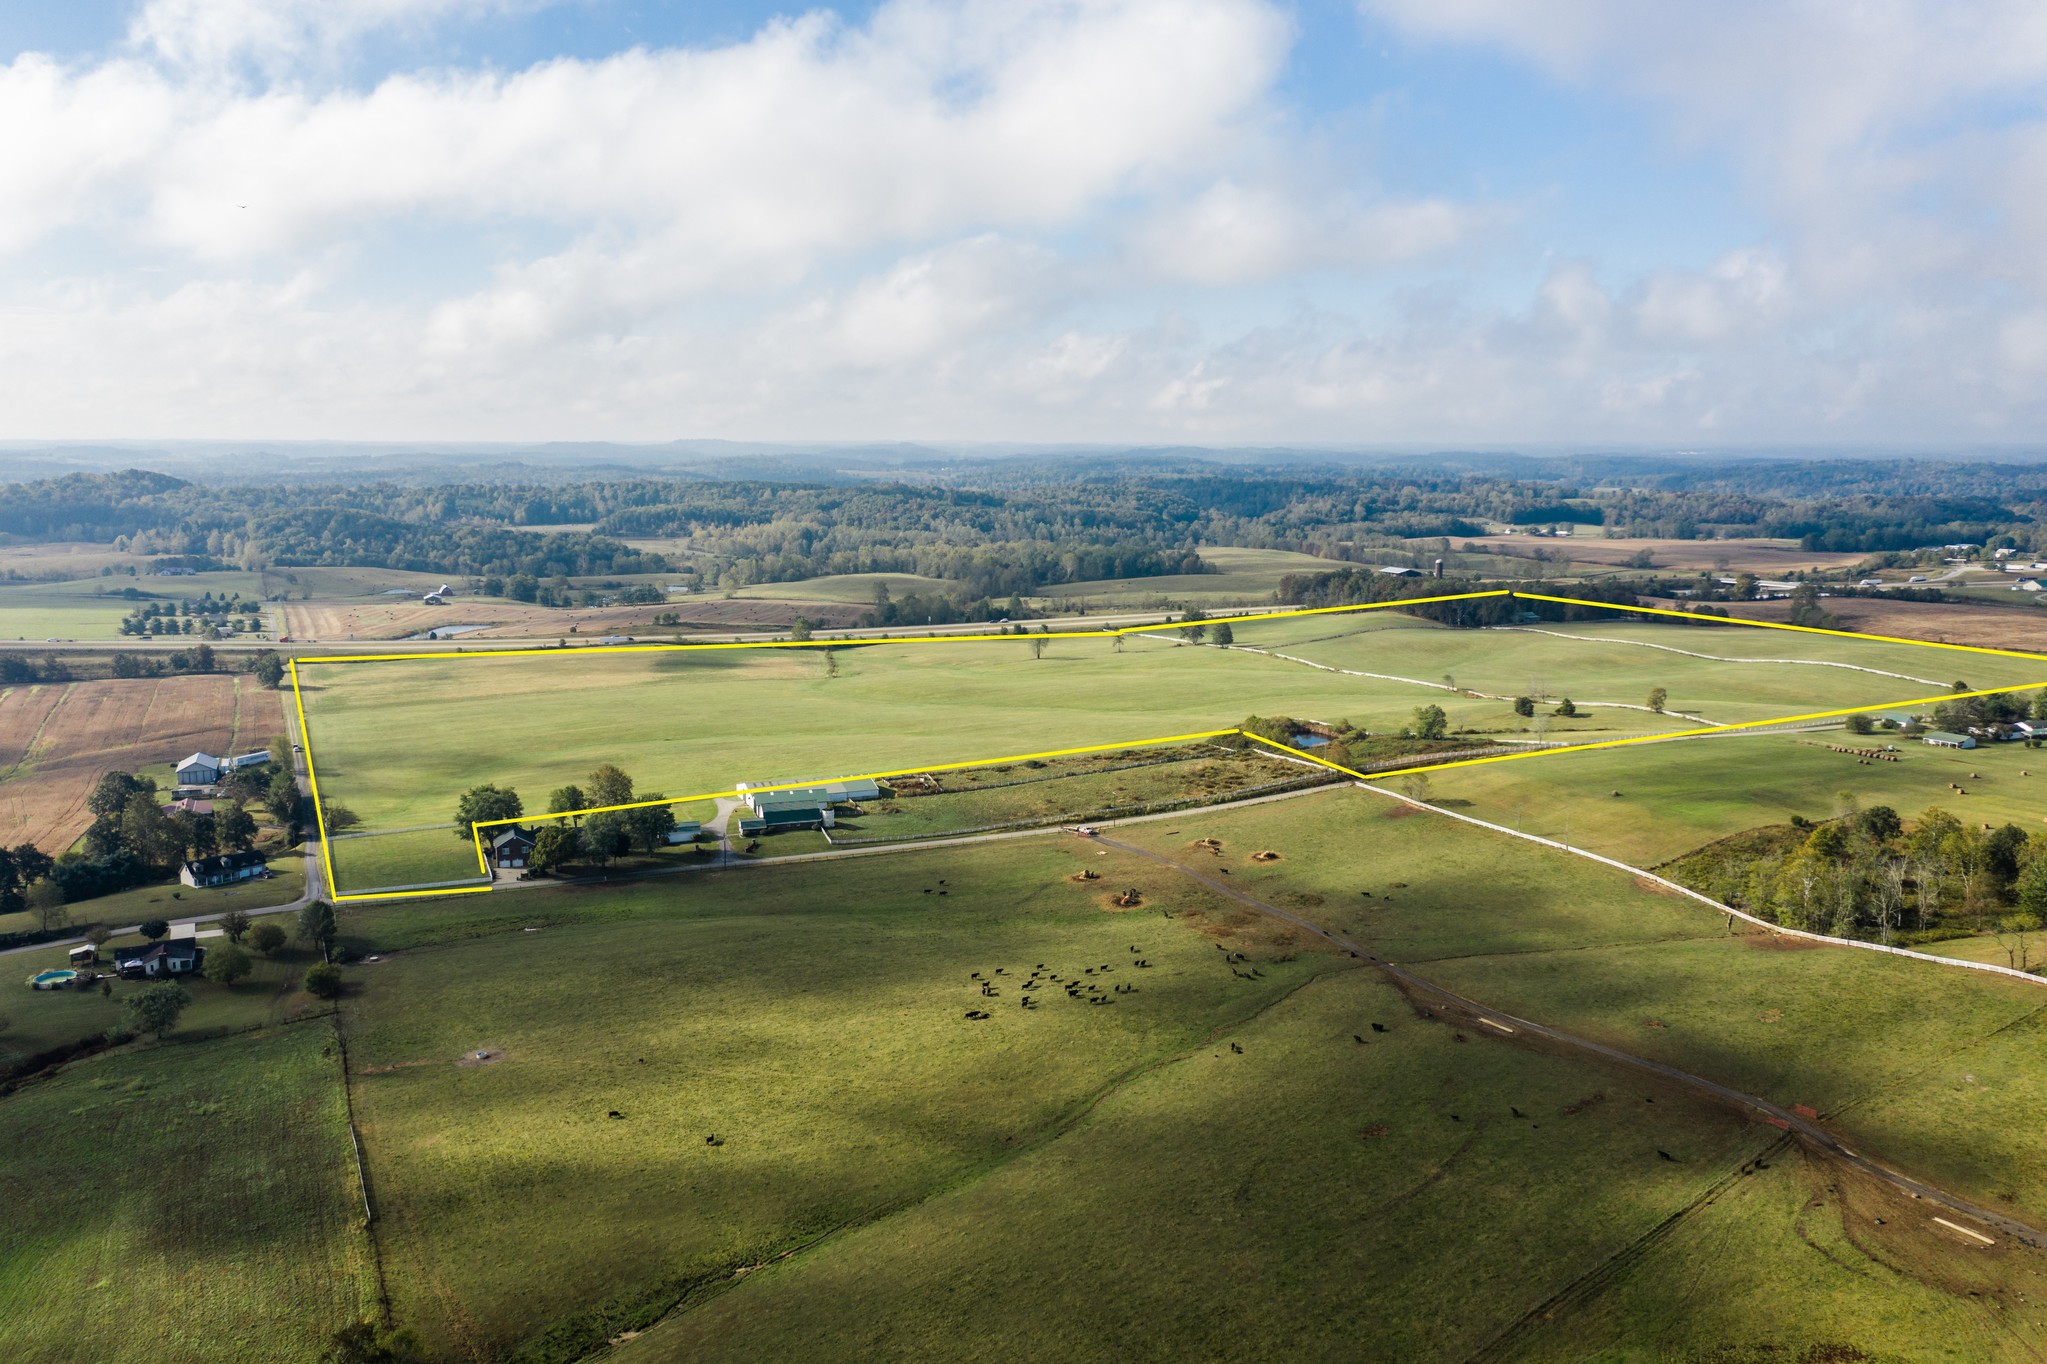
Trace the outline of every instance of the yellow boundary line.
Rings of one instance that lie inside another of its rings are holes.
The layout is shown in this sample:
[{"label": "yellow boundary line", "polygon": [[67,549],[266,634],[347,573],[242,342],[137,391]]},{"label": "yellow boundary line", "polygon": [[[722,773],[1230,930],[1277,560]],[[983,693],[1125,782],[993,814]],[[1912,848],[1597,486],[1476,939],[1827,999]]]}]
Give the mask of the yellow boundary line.
[{"label": "yellow boundary line", "polygon": [[[1900,637],[1496,589],[1474,592],[1316,608],[1301,608],[1102,630],[1004,634],[906,636],[898,639],[780,640],[685,644],[638,644],[292,658],[289,667],[330,898],[336,901],[412,898],[487,893],[492,885],[340,893],[335,877],[299,675],[300,665],[527,657],[579,657],[594,653],[653,653],[766,648],[832,648],[853,645],[936,644],[1057,639],[1100,639],[1182,628],[1368,611],[1482,599],[1521,599],[1621,613],[1667,617],[1693,624],[1759,628],[2047,662],[2046,654]],[[1736,723],[1413,766],[1365,774],[1236,728],[950,763],[940,763],[825,779],[829,781],[866,780],[1238,735],[1363,781],[1507,761],[1732,733],[1890,708],[2009,693],[2047,686],[2047,681],[2020,684]],[[470,827],[482,877],[492,877],[481,835],[482,828],[740,796],[735,790],[477,822]],[[811,781],[749,788],[764,793],[808,788],[821,782]]]}]

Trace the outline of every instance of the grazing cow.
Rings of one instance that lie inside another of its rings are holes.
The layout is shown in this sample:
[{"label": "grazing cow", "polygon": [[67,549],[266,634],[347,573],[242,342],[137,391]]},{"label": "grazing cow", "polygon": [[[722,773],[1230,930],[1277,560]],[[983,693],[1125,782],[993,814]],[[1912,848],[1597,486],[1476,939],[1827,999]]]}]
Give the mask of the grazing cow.
[{"label": "grazing cow", "polygon": [[1461,1116],[1453,1113],[1449,1115],[1452,1121],[1457,1121],[1461,1122]]},{"label": "grazing cow", "polygon": [[1666,1161],[1676,1163],[1677,1158],[1671,1155],[1667,1152],[1660,1149],[1656,1152],[1660,1158]]},{"label": "grazing cow", "polygon": [[1230,1045],[1233,1053],[1241,1055],[1244,1051],[1240,1044],[1233,1041]]},{"label": "grazing cow", "polygon": [[723,1139],[714,1134],[706,1136],[706,1145],[714,1147],[718,1147],[724,1144]]},{"label": "grazing cow", "polygon": [[1521,1112],[1517,1107],[1510,1105],[1510,1113],[1517,1118],[1525,1118],[1526,1115]]},{"label": "grazing cow", "polygon": [[608,1117],[612,1119],[622,1119],[624,1115],[619,1110],[609,1110]]},{"label": "grazing cow", "polygon": [[1374,1033],[1386,1033],[1388,1030],[1385,1025],[1375,1022],[1370,1025]]},{"label": "grazing cow", "polygon": [[1361,1036],[1363,1035],[1354,1034],[1354,1041],[1361,1045],[1366,1045],[1366,1040]]},{"label": "grazing cow", "polygon": [[923,894],[932,894],[933,892],[931,888],[924,888],[922,891]]},{"label": "grazing cow", "polygon": [[1460,1032],[1453,1033],[1453,1040],[1458,1043],[1463,1043],[1467,1041],[1465,1035]]}]

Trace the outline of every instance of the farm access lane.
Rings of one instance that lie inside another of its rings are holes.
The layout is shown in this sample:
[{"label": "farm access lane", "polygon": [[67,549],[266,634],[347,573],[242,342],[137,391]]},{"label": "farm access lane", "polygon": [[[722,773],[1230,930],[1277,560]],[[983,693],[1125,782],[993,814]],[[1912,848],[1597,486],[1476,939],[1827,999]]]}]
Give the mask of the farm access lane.
[{"label": "farm access lane", "polygon": [[1510,1040],[1523,1034],[1632,1068],[1702,1094],[1797,1137],[1810,1149],[1890,1185],[1909,1196],[1934,1203],[2036,1248],[2047,1248],[2047,1233],[1996,1211],[1980,1207],[1943,1190],[1882,1165],[1847,1148],[1834,1134],[1794,1111],[1698,1075],[1487,1006],[1450,991],[1376,954],[1348,937],[1201,872],[1170,857],[1103,835],[1097,841],[1177,872],[1230,899],[1329,942],[1381,972],[1411,996],[1421,996],[1498,1040]]}]

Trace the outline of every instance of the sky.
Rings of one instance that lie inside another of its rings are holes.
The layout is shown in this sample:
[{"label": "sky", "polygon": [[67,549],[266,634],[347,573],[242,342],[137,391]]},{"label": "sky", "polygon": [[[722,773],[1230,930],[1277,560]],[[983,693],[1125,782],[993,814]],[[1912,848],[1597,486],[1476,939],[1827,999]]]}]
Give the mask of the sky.
[{"label": "sky", "polygon": [[1243,445],[1948,448],[2038,444],[2047,413],[2047,9],[2032,0],[1294,0],[901,0],[800,9],[757,0],[72,0],[0,7],[0,438],[476,441],[893,440]]}]

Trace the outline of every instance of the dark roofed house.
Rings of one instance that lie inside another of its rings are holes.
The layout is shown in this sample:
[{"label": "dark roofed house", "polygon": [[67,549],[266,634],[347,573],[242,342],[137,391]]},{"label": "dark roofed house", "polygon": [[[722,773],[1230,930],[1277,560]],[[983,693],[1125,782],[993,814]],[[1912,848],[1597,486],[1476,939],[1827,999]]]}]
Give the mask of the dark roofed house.
[{"label": "dark roofed house", "polygon": [[517,826],[511,826],[496,833],[490,840],[491,861],[498,870],[510,870],[521,869],[527,866],[535,844],[535,835]]},{"label": "dark roofed house", "polygon": [[261,854],[250,851],[231,853],[183,862],[179,878],[185,885],[197,888],[215,887],[247,880],[267,874],[267,867]]},{"label": "dark roofed house", "polygon": [[119,975],[127,979],[167,977],[197,973],[203,963],[205,952],[192,938],[185,937],[152,942],[113,950],[112,961]]}]

